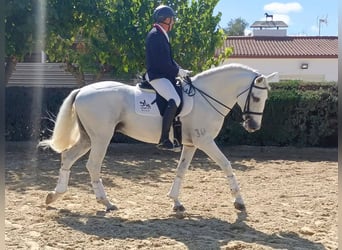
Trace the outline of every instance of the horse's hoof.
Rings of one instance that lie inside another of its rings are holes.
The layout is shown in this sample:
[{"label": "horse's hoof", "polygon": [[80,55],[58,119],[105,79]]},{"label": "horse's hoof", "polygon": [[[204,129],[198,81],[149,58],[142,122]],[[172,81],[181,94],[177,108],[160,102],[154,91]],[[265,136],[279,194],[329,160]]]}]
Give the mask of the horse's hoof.
[{"label": "horse's hoof", "polygon": [[237,202],[234,202],[234,207],[239,210],[242,211],[244,211],[246,209],[245,205]]},{"label": "horse's hoof", "polygon": [[118,208],[114,205],[112,205],[106,208],[106,212],[108,212],[118,210]]},{"label": "horse's hoof", "polygon": [[185,207],[182,205],[177,205],[179,206],[174,206],[173,209],[173,211],[178,213],[181,212],[185,212]]},{"label": "horse's hoof", "polygon": [[46,202],[45,200],[46,205],[48,205],[55,201],[58,197],[57,196],[56,192],[53,191],[49,193],[48,194],[46,198]]}]

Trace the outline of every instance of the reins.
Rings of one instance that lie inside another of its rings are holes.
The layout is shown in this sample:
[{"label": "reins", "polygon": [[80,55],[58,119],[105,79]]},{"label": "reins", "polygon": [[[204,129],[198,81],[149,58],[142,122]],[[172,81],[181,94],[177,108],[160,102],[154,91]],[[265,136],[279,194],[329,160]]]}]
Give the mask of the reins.
[{"label": "reins", "polygon": [[223,103],[206,93],[192,84],[190,77],[186,77],[186,80],[188,86],[189,84],[189,89],[184,89],[184,92],[190,96],[194,96],[196,93],[197,90],[201,95],[215,111],[219,113],[220,115],[225,116],[225,115],[216,108],[208,99],[208,98],[214,101],[230,111],[233,109],[229,107]]},{"label": "reins", "polygon": [[[224,117],[226,115],[221,112],[211,103],[209,99],[210,99],[230,111],[234,109],[229,107],[220,101],[206,93],[202,90],[193,85],[191,80],[189,76],[184,79],[186,83],[186,84],[183,89],[185,93],[189,96],[195,96],[197,90],[201,95],[208,103],[214,110]],[[250,98],[252,93],[252,89],[254,88],[261,89],[267,89],[267,87],[260,87],[255,85],[254,83],[257,77],[261,76],[260,75],[256,75],[251,84],[249,87],[237,95],[237,98],[248,91],[249,91],[246,100],[244,109],[243,114],[248,114],[261,115],[264,113],[250,111],[249,108],[250,102]],[[185,86],[189,86],[188,90]]]}]

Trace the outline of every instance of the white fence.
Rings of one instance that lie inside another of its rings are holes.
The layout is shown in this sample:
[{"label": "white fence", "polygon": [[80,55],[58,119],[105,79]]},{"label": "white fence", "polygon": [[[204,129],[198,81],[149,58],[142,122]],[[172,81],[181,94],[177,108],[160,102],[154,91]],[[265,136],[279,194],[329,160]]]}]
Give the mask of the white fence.
[{"label": "white fence", "polygon": [[80,85],[77,81],[75,77],[70,73],[65,71],[62,63],[17,63],[16,68],[8,82],[7,86],[25,86],[30,87],[34,86],[53,87],[76,87]]}]

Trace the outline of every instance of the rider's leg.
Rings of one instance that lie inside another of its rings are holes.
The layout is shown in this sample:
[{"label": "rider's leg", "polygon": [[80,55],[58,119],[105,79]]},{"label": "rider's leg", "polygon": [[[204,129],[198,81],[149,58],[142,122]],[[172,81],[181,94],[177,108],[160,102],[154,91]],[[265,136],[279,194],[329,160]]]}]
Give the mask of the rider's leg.
[{"label": "rider's leg", "polygon": [[168,149],[172,150],[174,148],[174,144],[170,141],[169,136],[170,128],[171,126],[177,110],[177,107],[175,101],[172,99],[171,98],[168,102],[168,103],[167,107],[163,116],[162,123],[162,127],[161,136],[158,144],[158,148],[168,150]]},{"label": "rider's leg", "polygon": [[160,149],[171,150],[175,150],[174,144],[170,141],[169,136],[169,132],[178,107],[181,101],[179,96],[171,82],[165,78],[161,78],[159,79],[155,79],[150,82],[154,88],[162,97],[168,101],[166,109],[163,116],[162,125],[162,130],[160,140],[158,146]]}]

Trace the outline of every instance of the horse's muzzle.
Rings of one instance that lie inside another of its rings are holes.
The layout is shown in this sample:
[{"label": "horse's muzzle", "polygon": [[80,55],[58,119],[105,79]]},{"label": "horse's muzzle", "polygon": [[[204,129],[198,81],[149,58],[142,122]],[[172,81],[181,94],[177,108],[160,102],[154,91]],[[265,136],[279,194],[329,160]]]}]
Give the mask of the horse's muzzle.
[{"label": "horse's muzzle", "polygon": [[242,125],[243,125],[243,126],[247,131],[251,133],[256,131],[260,129],[260,124],[257,123],[252,117],[247,115],[245,118],[245,119]]}]

